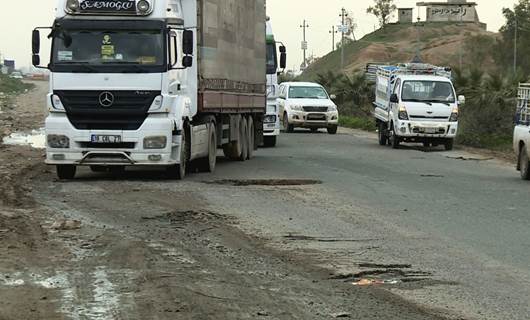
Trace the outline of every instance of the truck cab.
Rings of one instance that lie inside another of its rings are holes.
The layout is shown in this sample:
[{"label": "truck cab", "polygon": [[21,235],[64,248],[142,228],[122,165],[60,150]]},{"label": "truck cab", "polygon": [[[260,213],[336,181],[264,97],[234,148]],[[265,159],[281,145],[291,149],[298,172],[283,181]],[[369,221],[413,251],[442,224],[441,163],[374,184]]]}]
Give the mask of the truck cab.
[{"label": "truck cab", "polygon": [[514,137],[513,141],[514,149],[518,159],[517,168],[520,171],[522,180],[530,180],[530,125],[530,108],[529,104],[530,98],[530,83],[524,83],[519,86],[517,101],[517,109],[515,122]]},{"label": "truck cab", "polygon": [[380,66],[377,74],[376,97],[374,114],[377,123],[379,135],[379,143],[383,145],[390,144],[396,149],[401,142],[412,142],[423,143],[426,147],[431,146],[444,145],[446,150],[452,150],[454,140],[458,131],[459,104],[466,102],[463,96],[457,98],[448,69],[427,65],[408,64],[399,66]]},{"label": "truck cab", "polygon": [[[46,31],[52,41],[51,60],[45,67],[50,70],[50,91],[46,99],[49,112],[45,125],[47,143],[45,163],[56,166],[59,178],[68,179],[75,177],[77,166],[88,166],[94,171],[119,171],[128,166],[164,167],[179,179],[185,175],[190,164],[201,171],[211,172],[215,169],[218,147],[230,159],[243,161],[251,158],[256,147],[262,141],[264,112],[266,103],[265,44],[265,12],[264,1],[233,0],[229,3],[218,0],[203,1],[195,0],[58,0],[54,25]],[[38,27],[33,33],[33,65],[40,66],[40,32]],[[243,17],[223,14],[233,9],[249,13]],[[222,27],[224,32],[237,35],[233,37],[222,37],[217,30]]]},{"label": "truck cab", "polygon": [[266,33],[267,37],[266,42],[267,58],[267,107],[266,114],[264,118],[264,147],[272,147],[276,146],[277,140],[281,130],[279,112],[279,104],[278,100],[279,96],[279,83],[278,78],[279,70],[282,70],[286,68],[286,48],[280,43],[279,48],[274,36],[270,19],[268,17],[266,27],[267,25]]}]

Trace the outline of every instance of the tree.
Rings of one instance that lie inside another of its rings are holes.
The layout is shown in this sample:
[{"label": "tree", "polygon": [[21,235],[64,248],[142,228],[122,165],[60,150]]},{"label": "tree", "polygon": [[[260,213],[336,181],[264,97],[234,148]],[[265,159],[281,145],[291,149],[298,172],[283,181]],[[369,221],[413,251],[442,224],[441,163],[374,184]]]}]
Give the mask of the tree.
[{"label": "tree", "polygon": [[384,27],[389,21],[392,16],[393,12],[398,9],[394,3],[394,0],[374,0],[375,4],[367,9],[367,13],[375,15],[379,20],[381,27]]}]

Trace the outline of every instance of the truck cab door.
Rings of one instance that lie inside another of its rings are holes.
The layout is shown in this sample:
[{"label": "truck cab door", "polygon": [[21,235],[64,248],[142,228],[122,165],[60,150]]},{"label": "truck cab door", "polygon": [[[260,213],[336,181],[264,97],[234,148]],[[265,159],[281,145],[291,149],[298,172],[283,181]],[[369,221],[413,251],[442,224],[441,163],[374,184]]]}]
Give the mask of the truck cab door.
[{"label": "truck cab door", "polygon": [[[398,110],[397,111],[399,103],[399,102],[394,101],[390,101],[393,99],[390,99],[388,111],[389,109],[389,115],[393,117],[393,115],[397,114]],[[401,80],[399,79],[398,78],[391,92],[391,98],[392,96],[392,95],[396,95],[398,98],[397,100],[399,101],[400,92]]]}]

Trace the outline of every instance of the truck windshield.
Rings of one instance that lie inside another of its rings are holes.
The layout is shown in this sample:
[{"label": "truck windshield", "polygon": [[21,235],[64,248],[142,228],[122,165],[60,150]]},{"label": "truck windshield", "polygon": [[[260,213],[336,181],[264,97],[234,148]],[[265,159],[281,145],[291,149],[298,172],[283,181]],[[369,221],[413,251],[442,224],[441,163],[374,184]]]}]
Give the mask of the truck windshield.
[{"label": "truck windshield", "polygon": [[402,101],[417,102],[430,102],[453,103],[455,102],[455,96],[452,84],[450,82],[436,81],[405,81],[402,90]]},{"label": "truck windshield", "polygon": [[[119,66],[123,72],[127,65],[133,66],[129,69],[132,72],[142,72],[142,70],[148,71],[149,67],[158,66],[162,66],[165,64],[164,45],[164,38],[161,31],[142,30],[126,31],[78,30],[70,30],[66,33],[69,37],[54,38],[52,62],[54,66],[65,68],[82,65],[84,70],[98,70],[98,68],[113,67]],[[62,38],[71,38],[66,41]]]},{"label": "truck windshield", "polygon": [[289,92],[289,98],[292,99],[328,99],[328,96],[326,92],[323,88],[319,87],[300,87],[296,86],[298,87],[290,87]]},{"label": "truck windshield", "polygon": [[267,74],[276,74],[277,70],[277,59],[276,44],[274,43],[267,43],[266,49],[267,69]]}]

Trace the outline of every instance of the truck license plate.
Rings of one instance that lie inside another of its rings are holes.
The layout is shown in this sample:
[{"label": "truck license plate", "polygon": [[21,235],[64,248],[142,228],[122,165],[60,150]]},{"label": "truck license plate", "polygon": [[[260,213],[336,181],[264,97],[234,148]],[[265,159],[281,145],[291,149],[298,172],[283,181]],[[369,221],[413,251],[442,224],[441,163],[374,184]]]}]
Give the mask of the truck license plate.
[{"label": "truck license plate", "polygon": [[110,143],[114,144],[115,143],[121,143],[122,137],[118,135],[92,135],[91,138],[91,142],[94,143],[110,144]]},{"label": "truck license plate", "polygon": [[436,132],[436,128],[431,128],[427,127],[429,128],[425,128],[425,132],[427,133],[431,133],[431,134]]}]

